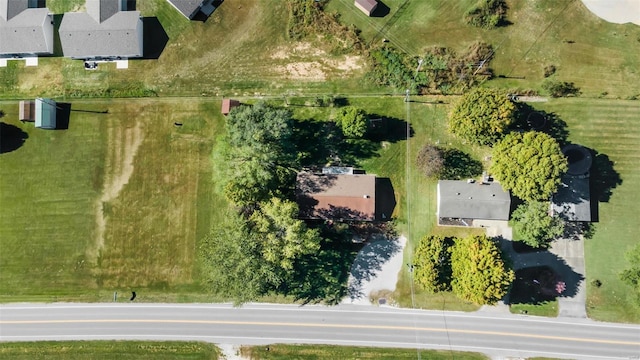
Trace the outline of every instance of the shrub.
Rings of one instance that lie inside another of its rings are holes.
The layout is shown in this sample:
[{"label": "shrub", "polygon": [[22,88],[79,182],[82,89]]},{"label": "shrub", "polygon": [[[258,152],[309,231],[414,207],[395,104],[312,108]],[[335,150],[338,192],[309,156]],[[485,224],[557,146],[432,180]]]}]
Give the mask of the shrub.
[{"label": "shrub", "polygon": [[438,147],[434,145],[428,144],[421,148],[418,154],[416,162],[420,170],[428,177],[438,177],[442,172],[444,168],[444,152]]},{"label": "shrub", "polygon": [[556,72],[556,67],[553,65],[546,65],[544,69],[544,77],[546,78],[552,75]]},{"label": "shrub", "polygon": [[546,81],[542,86],[544,90],[545,90],[549,93],[551,97],[579,96],[581,94],[580,89],[576,87],[574,83],[554,81]]},{"label": "shrub", "polygon": [[508,8],[506,2],[503,0],[481,0],[475,7],[466,13],[464,19],[467,24],[477,27],[489,29],[504,25],[506,22],[506,12]]}]

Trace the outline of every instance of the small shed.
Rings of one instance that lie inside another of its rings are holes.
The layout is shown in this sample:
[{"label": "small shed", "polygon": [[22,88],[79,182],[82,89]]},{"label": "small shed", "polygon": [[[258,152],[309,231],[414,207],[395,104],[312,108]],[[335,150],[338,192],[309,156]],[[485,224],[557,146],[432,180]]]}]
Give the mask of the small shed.
[{"label": "small shed", "polygon": [[35,128],[52,129],[56,129],[56,113],[57,107],[55,101],[51,99],[41,98],[37,98],[35,101]]},{"label": "small shed", "polygon": [[24,100],[19,102],[19,120],[21,121],[25,121],[34,122],[35,120],[35,101],[29,100]]},{"label": "small shed", "polygon": [[233,108],[240,106],[240,102],[236,100],[230,99],[224,99],[222,100],[221,113],[226,116],[227,116]]},{"label": "small shed", "polygon": [[372,16],[371,15],[375,10],[377,6],[378,5],[377,0],[355,0],[354,5],[364,13],[368,16]]}]

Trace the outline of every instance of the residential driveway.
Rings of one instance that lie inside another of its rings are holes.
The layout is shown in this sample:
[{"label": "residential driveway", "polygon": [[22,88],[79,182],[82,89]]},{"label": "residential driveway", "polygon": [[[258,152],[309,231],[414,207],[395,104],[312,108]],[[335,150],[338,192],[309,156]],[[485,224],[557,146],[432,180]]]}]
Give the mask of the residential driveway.
[{"label": "residential driveway", "polygon": [[584,239],[581,235],[578,239],[560,239],[555,242],[549,251],[565,261],[571,271],[568,274],[565,267],[563,274],[562,270],[557,270],[566,282],[568,280],[574,282],[574,292],[568,296],[562,296],[558,298],[559,312],[559,317],[565,317],[586,318],[586,294],[585,273],[584,250]]},{"label": "residential driveway", "polygon": [[352,266],[349,281],[348,296],[343,299],[342,303],[347,304],[372,305],[370,298],[374,294],[381,291],[394,291],[398,279],[398,275],[402,268],[403,262],[403,251],[406,244],[406,238],[402,236],[399,238],[390,240],[383,237],[373,240],[364,247],[358,254]]},{"label": "residential driveway", "polygon": [[[582,236],[576,236],[572,238],[564,238],[556,240],[548,251],[521,254],[514,252],[512,244],[512,230],[503,222],[479,221],[473,225],[486,227],[487,236],[500,239],[500,246],[512,261],[514,266],[514,271],[529,267],[548,266],[558,274],[566,284],[566,290],[558,297],[559,317],[586,318],[586,295],[584,253],[584,240]],[[508,308],[503,300],[494,306],[485,306],[480,311],[497,312],[507,312]]]}]

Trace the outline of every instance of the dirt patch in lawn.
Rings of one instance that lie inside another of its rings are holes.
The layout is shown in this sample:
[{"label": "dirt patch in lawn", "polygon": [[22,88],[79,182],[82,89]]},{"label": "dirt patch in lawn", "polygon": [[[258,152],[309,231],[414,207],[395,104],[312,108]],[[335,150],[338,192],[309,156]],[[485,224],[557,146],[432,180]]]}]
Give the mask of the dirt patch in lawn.
[{"label": "dirt patch in lawn", "polygon": [[109,129],[109,138],[108,142],[110,151],[106,160],[106,172],[105,181],[102,194],[96,203],[96,235],[95,246],[90,253],[90,258],[95,259],[99,252],[104,247],[104,235],[106,227],[107,216],[105,213],[105,204],[115,199],[128,182],[134,170],[133,163],[137,151],[143,140],[143,133],[142,124],[138,122],[134,127],[126,128],[115,126]]}]

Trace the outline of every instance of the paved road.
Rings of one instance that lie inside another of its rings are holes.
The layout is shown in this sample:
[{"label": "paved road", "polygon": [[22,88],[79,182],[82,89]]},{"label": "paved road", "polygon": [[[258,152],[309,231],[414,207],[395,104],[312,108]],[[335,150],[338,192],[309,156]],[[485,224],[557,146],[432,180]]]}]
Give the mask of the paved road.
[{"label": "paved road", "polygon": [[551,319],[510,315],[428,311],[343,305],[335,307],[250,304],[238,309],[224,304],[12,304],[0,306],[0,341],[104,339],[198,340],[219,343],[237,344],[310,343],[391,347],[449,349],[483,352],[498,357],[515,357],[540,356],[587,359],[638,359],[640,355],[640,326],[594,322],[587,319]]}]

